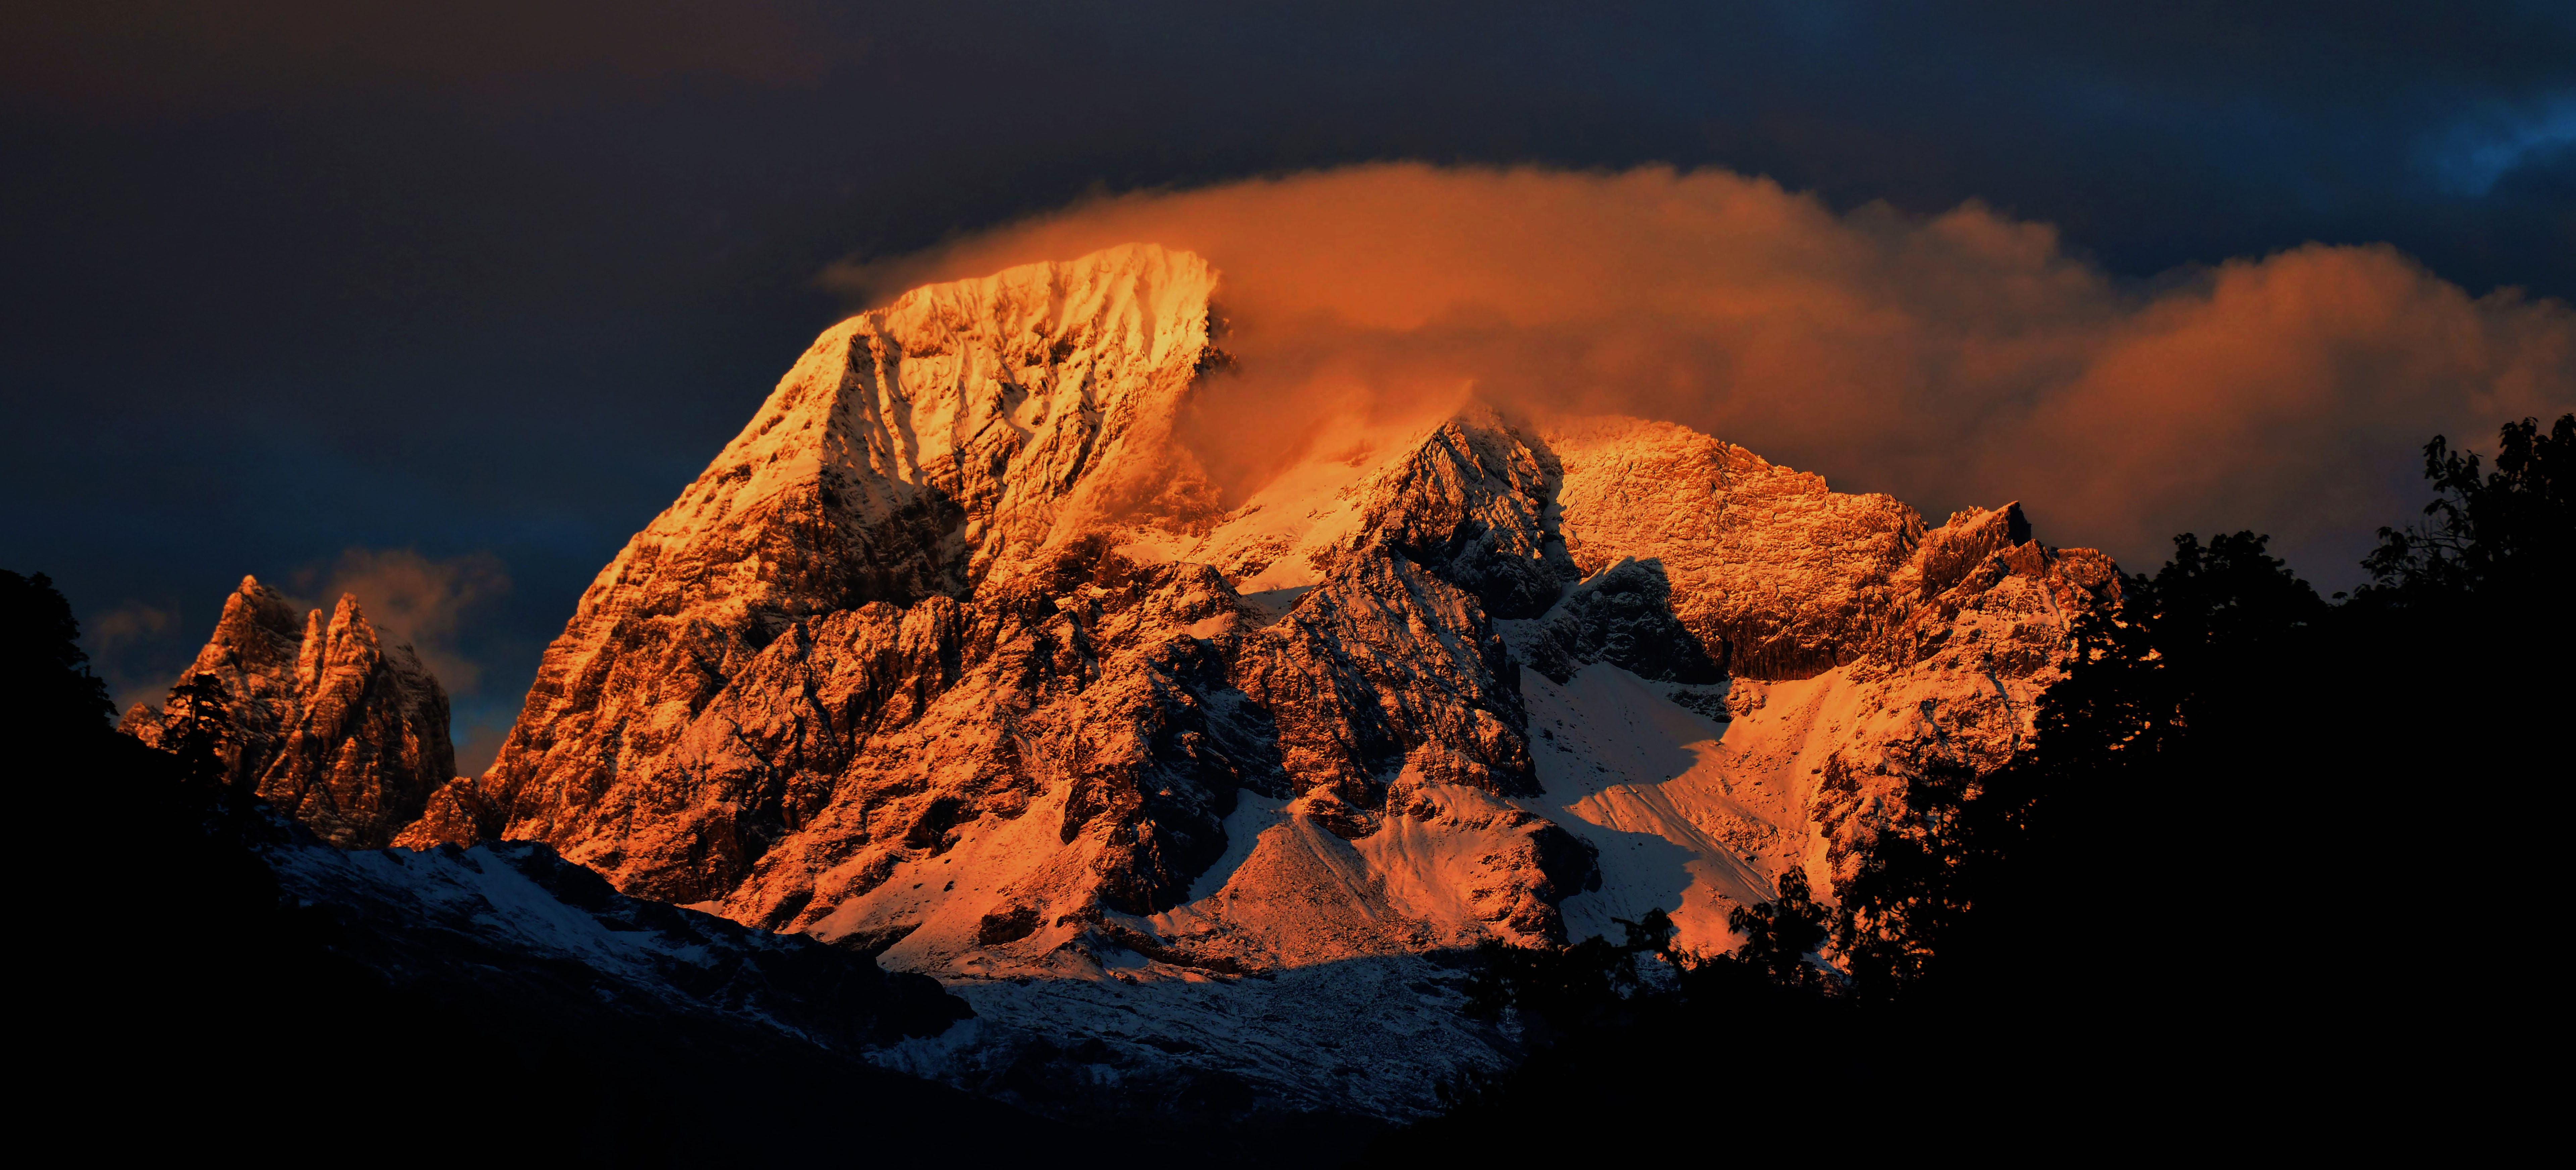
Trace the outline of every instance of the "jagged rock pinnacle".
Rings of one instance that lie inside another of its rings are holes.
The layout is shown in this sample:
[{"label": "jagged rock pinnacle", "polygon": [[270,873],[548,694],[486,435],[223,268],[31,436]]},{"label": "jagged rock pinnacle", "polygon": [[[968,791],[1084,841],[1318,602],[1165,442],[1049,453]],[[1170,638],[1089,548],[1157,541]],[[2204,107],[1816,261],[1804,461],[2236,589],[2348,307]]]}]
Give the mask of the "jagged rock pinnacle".
[{"label": "jagged rock pinnacle", "polygon": [[[299,618],[285,597],[247,575],[226,603],[213,636],[180,679],[212,675],[228,697],[233,730],[220,749],[230,782],[251,784],[260,796],[333,844],[359,848],[383,847],[419,816],[431,791],[454,776],[446,693],[407,643],[386,644],[353,597],[344,594],[328,617],[318,608]],[[167,711],[138,703],[126,713],[119,730],[158,746]]]}]

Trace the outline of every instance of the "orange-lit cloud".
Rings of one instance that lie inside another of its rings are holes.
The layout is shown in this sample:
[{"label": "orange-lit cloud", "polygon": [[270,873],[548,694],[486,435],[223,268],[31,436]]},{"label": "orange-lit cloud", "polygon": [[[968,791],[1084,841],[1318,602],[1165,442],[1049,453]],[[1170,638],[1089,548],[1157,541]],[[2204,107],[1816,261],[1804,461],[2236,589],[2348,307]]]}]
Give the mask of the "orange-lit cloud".
[{"label": "orange-lit cloud", "polygon": [[1139,239],[1200,252],[1218,264],[1239,372],[1210,386],[1195,433],[1203,459],[1233,491],[1250,486],[1282,458],[1276,440],[1334,413],[1439,408],[1469,392],[1514,411],[1633,413],[1683,422],[1856,490],[1887,490],[1929,511],[2022,498],[2051,542],[2101,545],[2140,568],[2161,560],[2172,532],[2251,528],[2274,533],[2301,569],[2329,586],[2349,583],[2374,527],[2414,517],[2416,448],[2436,431],[2483,448],[2505,419],[2576,409],[2576,310],[2506,291],[2475,299],[2387,246],[2313,246],[2130,283],[2069,254],[2053,229],[1972,204],[1926,219],[1871,205],[1843,213],[1759,178],[1653,168],[1613,174],[1447,169],[1410,164],[1353,168],[1190,190],[1105,197],[914,256],[833,270],[826,280],[869,303],[907,287]]}]

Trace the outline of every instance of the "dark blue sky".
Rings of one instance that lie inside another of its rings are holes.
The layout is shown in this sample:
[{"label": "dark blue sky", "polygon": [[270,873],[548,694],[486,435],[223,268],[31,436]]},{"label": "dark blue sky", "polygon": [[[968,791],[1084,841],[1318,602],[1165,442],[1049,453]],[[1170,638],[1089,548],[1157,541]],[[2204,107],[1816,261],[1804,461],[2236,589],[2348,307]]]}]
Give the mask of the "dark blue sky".
[{"label": "dark blue sky", "polygon": [[504,725],[540,651],[593,573],[703,466],[840,305],[812,280],[832,260],[903,252],[1097,190],[1180,184],[1390,157],[1612,168],[1653,161],[1764,174],[1844,208],[1874,199],[1926,213],[1972,198],[2062,227],[2070,245],[2130,278],[2304,243],[2389,241],[2476,294],[2504,285],[2576,297],[2576,8],[2563,4],[2158,4],[2123,13],[2065,4],[1119,4],[619,4],[582,0],[400,6],[131,4],[99,15],[0,14],[0,395],[9,425],[0,439],[0,565],[53,574],[85,620],[131,631],[92,648],[121,689],[165,681],[200,642],[233,581],[320,573],[348,547],[496,557],[512,588],[482,602],[456,636],[485,677],[458,701],[461,725]]}]

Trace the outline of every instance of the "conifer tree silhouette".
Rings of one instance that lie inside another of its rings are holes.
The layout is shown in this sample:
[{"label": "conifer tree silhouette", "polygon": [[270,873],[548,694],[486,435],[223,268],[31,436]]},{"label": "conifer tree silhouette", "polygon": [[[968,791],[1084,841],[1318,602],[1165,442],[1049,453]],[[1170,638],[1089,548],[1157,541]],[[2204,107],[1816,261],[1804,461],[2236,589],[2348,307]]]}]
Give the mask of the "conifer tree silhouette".
[{"label": "conifer tree silhouette", "polygon": [[[197,672],[173,689],[167,708],[169,722],[164,731],[166,749],[180,759],[186,780],[193,784],[222,785],[227,781],[229,766],[224,754],[235,738],[229,694],[214,674]],[[246,791],[257,783],[245,767],[242,775],[230,779]]]},{"label": "conifer tree silhouette", "polygon": [[103,682],[88,672],[87,656],[78,644],[79,626],[67,602],[43,572],[28,576],[0,570],[0,679],[6,679],[6,693],[0,696],[0,717],[20,733],[10,737],[22,753],[31,741],[48,742],[64,737],[104,732],[114,713]]},{"label": "conifer tree silhouette", "polygon": [[1813,901],[1804,866],[1795,866],[1780,876],[1776,899],[1730,910],[1727,926],[1747,939],[1735,952],[1735,958],[1765,973],[1775,983],[1794,986],[1813,982],[1820,976],[1804,957],[1820,948],[1827,938],[1827,912]]}]

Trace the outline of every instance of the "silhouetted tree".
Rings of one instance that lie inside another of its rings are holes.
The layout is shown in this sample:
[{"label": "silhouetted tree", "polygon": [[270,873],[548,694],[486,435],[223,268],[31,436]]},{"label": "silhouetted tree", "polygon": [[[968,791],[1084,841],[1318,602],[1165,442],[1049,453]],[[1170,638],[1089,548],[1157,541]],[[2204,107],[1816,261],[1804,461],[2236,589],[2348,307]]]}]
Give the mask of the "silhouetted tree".
[{"label": "silhouetted tree", "polygon": [[1728,928],[1746,938],[1733,956],[1781,985],[1795,986],[1816,983],[1822,976],[1805,958],[1819,949],[1827,938],[1827,911],[1813,901],[1804,866],[1794,866],[1779,877],[1776,899],[1729,910]]},{"label": "silhouetted tree", "polygon": [[2373,576],[2375,589],[2363,591],[2369,600],[2388,605],[2418,605],[2501,591],[2518,600],[2540,600],[2543,590],[2563,597],[2576,567],[2576,414],[2561,415],[2544,436],[2533,417],[2506,424],[2500,431],[2494,473],[2481,478],[2478,454],[2451,451],[2445,437],[2437,435],[2424,447],[2425,475],[2437,494],[2422,510],[2427,520],[2423,525],[2378,530],[2381,544],[2363,563]]},{"label": "silhouetted tree", "polygon": [[1675,959],[1674,941],[1678,931],[1668,914],[1660,907],[1652,907],[1635,921],[1613,918],[1613,922],[1621,926],[1625,935],[1623,949],[1631,954],[1652,953],[1670,960]]},{"label": "silhouetted tree", "polygon": [[2035,747],[2058,767],[2090,767],[2151,757],[2177,747],[2184,729],[2201,725],[2204,707],[2238,700],[2245,667],[2277,668],[2296,635],[2325,616],[2326,603],[2266,550],[2268,537],[2242,532],[2216,537],[2205,550],[2191,533],[2174,537],[2175,557],[2151,577],[2140,573],[2126,578],[2121,604],[2079,621],[2072,633],[2075,658],[2066,677],[2042,698]]},{"label": "silhouetted tree", "polygon": [[[2404,733],[2384,720],[2355,731],[2376,740],[2371,756],[2355,763],[2370,770],[2441,775],[2461,770],[2473,756],[2476,769],[2503,780],[2535,820],[2565,816],[2563,784],[2521,788],[2516,779],[2576,771],[2561,731],[2572,703],[2570,661],[2576,661],[2576,617],[2566,600],[2576,593],[2576,413],[2560,416],[2545,435],[2529,417],[2501,428],[2493,473],[2483,474],[2476,453],[2453,451],[2439,435],[2424,447],[2424,474],[2435,491],[2419,527],[2380,530],[2381,543],[2364,564],[2374,576],[2342,609],[2350,628],[2335,668],[2347,676],[2404,684]],[[2507,864],[2524,865],[2533,859],[2526,851],[2508,851]],[[2535,867],[2517,875],[2521,885],[2543,877]],[[2356,703],[2387,702],[2384,697],[2355,695]]]},{"label": "silhouetted tree", "polygon": [[[215,674],[201,672],[192,675],[174,689],[165,708],[163,746],[180,760],[185,778],[192,784],[223,785],[229,770],[223,753],[235,735],[229,695]],[[236,782],[246,789],[256,782],[245,771]]]},{"label": "silhouetted tree", "polygon": [[1513,1010],[1536,1043],[1545,1044],[1564,1034],[1598,1026],[1619,1013],[1639,985],[1635,952],[1596,935],[1571,945],[1510,946],[1489,940],[1477,950],[1477,966],[1467,985],[1470,1013],[1488,1019],[1499,1019],[1506,1008]]},{"label": "silhouetted tree", "polygon": [[1965,765],[1937,761],[1927,773],[1908,782],[1901,817],[1886,827],[1850,879],[1840,885],[1833,934],[1857,995],[1872,1000],[1893,999],[1920,983],[1937,957],[1950,955],[1972,909],[1982,900],[1973,891],[1979,881],[1991,878],[2009,846],[1995,839],[1994,829],[2014,827],[2009,802]]},{"label": "silhouetted tree", "polygon": [[6,694],[0,694],[0,717],[14,730],[12,750],[24,756],[33,742],[49,744],[65,737],[104,732],[113,712],[104,684],[87,670],[87,656],[78,645],[79,627],[67,602],[43,572],[29,577],[0,570],[0,678],[6,678]]}]

